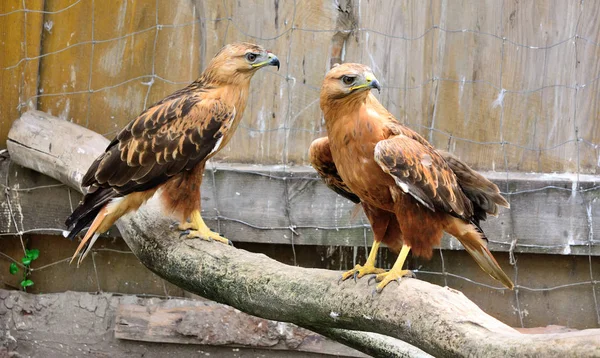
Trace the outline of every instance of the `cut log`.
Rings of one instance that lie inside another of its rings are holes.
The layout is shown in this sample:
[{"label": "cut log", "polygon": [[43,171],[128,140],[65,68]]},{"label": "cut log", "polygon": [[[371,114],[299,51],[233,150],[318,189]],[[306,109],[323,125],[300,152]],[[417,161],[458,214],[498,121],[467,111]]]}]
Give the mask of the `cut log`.
[{"label": "cut log", "polygon": [[[163,278],[189,291],[259,317],[293,323],[344,341],[369,354],[385,356],[405,356],[399,345],[396,354],[379,351],[386,341],[361,333],[330,331],[336,329],[364,331],[387,335],[409,343],[435,356],[495,356],[511,357],[522,356],[559,357],[567,356],[590,357],[600,355],[600,329],[552,334],[523,334],[488,315],[458,291],[413,279],[404,279],[397,284],[391,284],[380,294],[373,294],[373,288],[366,279],[338,283],[339,272],[288,266],[270,259],[263,255],[250,253],[218,243],[199,240],[181,240],[178,233],[169,229],[170,220],[162,215],[159,202],[152,200],[135,214],[126,216],[117,223],[126,243],[144,265]],[[34,111],[26,114],[14,124],[9,135],[8,149],[14,162],[54,177],[75,188],[79,188],[79,180],[87,167],[101,151],[93,148],[101,148],[106,140],[84,128]],[[85,146],[85,155],[73,155]]]}]

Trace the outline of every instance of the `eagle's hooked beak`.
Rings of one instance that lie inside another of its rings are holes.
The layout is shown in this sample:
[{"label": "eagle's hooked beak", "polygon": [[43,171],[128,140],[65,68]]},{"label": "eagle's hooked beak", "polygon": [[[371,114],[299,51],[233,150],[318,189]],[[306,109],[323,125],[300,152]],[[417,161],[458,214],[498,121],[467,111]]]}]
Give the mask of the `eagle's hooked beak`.
[{"label": "eagle's hooked beak", "polygon": [[381,86],[380,84],[373,74],[369,73],[365,75],[365,82],[359,85],[354,86],[349,89],[352,91],[359,89],[370,89],[374,88],[378,90],[379,93],[381,90]]},{"label": "eagle's hooked beak", "polygon": [[278,58],[274,54],[269,52],[267,58],[269,58],[265,61],[260,62],[252,65],[254,67],[261,67],[269,65],[270,66],[277,66],[278,71],[280,67],[280,62]]}]

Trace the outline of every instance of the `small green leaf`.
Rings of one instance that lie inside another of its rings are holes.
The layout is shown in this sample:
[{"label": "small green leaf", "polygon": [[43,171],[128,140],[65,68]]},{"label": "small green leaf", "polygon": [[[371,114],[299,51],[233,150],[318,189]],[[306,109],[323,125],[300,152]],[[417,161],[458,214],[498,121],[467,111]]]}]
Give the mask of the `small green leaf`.
[{"label": "small green leaf", "polygon": [[18,272],[18,268],[16,263],[14,262],[10,264],[9,270],[10,274],[14,275]]},{"label": "small green leaf", "polygon": [[21,260],[24,265],[30,265],[31,261],[32,261],[30,257],[26,256],[21,259]]},{"label": "small green leaf", "polygon": [[27,254],[25,255],[30,258],[32,261],[38,258],[40,253],[39,249],[33,249],[31,250],[26,250]]},{"label": "small green leaf", "polygon": [[22,281],[21,281],[20,285],[23,287],[29,287],[35,284],[34,283],[32,280],[24,280]]}]

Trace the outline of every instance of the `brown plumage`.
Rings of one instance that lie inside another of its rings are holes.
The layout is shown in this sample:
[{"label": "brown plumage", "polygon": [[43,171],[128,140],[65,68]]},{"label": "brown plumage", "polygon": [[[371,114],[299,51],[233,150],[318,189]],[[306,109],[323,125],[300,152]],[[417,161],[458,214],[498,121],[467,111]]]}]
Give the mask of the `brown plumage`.
[{"label": "brown plumage", "polygon": [[[100,233],[108,230],[117,219],[126,213],[135,210],[160,189],[161,198],[167,212],[177,214],[181,221],[180,229],[192,229],[188,237],[199,237],[228,243],[228,240],[209,230],[200,216],[200,188],[205,162],[226,145],[240,122],[246,106],[251,78],[258,69],[268,65],[280,66],[277,57],[259,46],[248,43],[226,45],[216,54],[198,80],[149,107],[120,131],[101,156],[96,159],[83,178],[82,185],[89,186],[89,190],[80,204],[65,222],[70,231],[68,237],[72,238],[91,222],[90,228],[75,253],[74,258],[89,241],[88,247],[79,260],[84,258]],[[192,223],[186,223],[189,217]]]},{"label": "brown plumage", "polygon": [[[438,151],[416,132],[398,122],[377,100],[369,91],[373,88],[380,89],[380,85],[368,67],[358,64],[344,64],[335,67],[327,73],[321,89],[320,101],[329,137],[319,138],[312,143],[309,151],[312,164],[330,188],[355,202],[360,202],[373,229],[374,243],[365,266],[358,266],[343,274],[342,279],[375,273],[379,292],[391,281],[400,278],[409,271],[401,270],[409,250],[418,256],[430,259],[434,247],[439,244],[444,231],[456,237],[484,271],[512,290],[513,285],[487,248],[487,240],[478,223],[488,215],[497,215],[498,206],[509,206],[496,186],[450,153]],[[377,250],[381,241],[400,254],[391,271],[387,272],[374,266]]]}]

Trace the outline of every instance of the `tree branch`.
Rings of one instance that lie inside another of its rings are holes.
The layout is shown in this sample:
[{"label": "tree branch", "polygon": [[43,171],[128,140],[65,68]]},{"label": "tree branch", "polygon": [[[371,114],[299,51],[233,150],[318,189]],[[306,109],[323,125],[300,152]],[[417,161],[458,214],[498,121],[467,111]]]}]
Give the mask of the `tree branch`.
[{"label": "tree branch", "polygon": [[[127,244],[144,265],[163,278],[189,291],[218,302],[227,304],[252,315],[274,320],[291,322],[334,338],[370,354],[385,355],[380,349],[385,344],[380,336],[339,330],[369,331],[397,338],[437,356],[600,356],[600,329],[595,329],[557,334],[522,334],[486,314],[460,292],[414,279],[404,279],[395,287],[393,283],[381,293],[373,295],[373,288],[365,279],[337,284],[339,272],[288,266],[260,254],[254,254],[217,243],[198,240],[181,240],[178,233],[169,229],[170,220],[164,217],[156,200],[151,200],[135,214],[126,216],[117,223]],[[107,142],[104,138],[74,124],[51,117],[40,112],[29,112],[15,122],[9,134],[8,148],[12,159],[19,164],[40,171],[76,188],[88,165],[104,148]],[[397,356],[410,354],[405,351]]]}]

